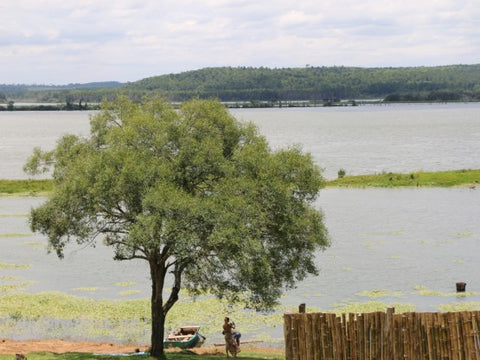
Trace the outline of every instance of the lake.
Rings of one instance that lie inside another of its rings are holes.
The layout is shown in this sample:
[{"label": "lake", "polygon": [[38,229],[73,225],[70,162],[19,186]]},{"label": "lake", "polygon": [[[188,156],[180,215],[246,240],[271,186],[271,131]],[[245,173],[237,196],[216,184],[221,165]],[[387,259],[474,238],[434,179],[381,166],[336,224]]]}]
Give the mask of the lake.
[{"label": "lake", "polygon": [[[265,109],[231,109],[232,114],[240,120],[253,121],[268,140],[273,149],[300,144],[304,150],[311,153],[315,161],[322,167],[327,178],[335,178],[339,169],[343,168],[351,175],[391,172],[431,171],[476,168],[480,168],[480,115],[480,103],[462,104],[427,104],[371,105],[352,107],[287,108]],[[89,135],[89,117],[93,112],[4,112],[0,113],[0,179],[23,179],[28,177],[21,169],[34,147],[38,146],[45,150],[52,149],[60,136],[66,133]]]},{"label": "lake", "polygon": [[[305,303],[310,307],[327,310],[347,304],[376,300],[388,303],[411,303],[420,311],[435,311],[439,305],[459,302],[480,301],[480,275],[478,264],[480,249],[480,188],[458,187],[459,188],[323,189],[315,205],[323,211],[332,246],[317,255],[316,261],[320,269],[320,276],[306,279],[295,289],[287,292],[281,301],[285,306]],[[374,105],[344,108],[236,109],[230,111],[241,121],[254,121],[274,149],[300,144],[325,171],[326,178],[334,178],[341,167],[351,174],[448,170],[480,167],[480,104],[424,104],[420,105]],[[150,296],[150,282],[146,264],[140,261],[113,262],[111,250],[102,246],[95,248],[68,247],[64,261],[58,260],[54,254],[46,255],[46,238],[29,232],[26,216],[32,207],[40,204],[45,199],[25,197],[0,197],[0,263],[31,265],[29,269],[2,269],[0,276],[21,276],[21,281],[33,281],[25,289],[30,292],[53,290],[96,298],[144,298]],[[27,178],[20,169],[35,145],[50,150],[60,134],[68,133],[88,135],[88,112],[1,112],[0,117],[0,178],[11,179]],[[477,293],[466,297],[458,297],[455,293],[455,282],[467,282],[467,290]],[[122,295],[117,283],[132,282],[134,291],[129,296]],[[81,293],[79,289],[96,287],[95,292]],[[12,282],[0,279],[0,285]]]}]

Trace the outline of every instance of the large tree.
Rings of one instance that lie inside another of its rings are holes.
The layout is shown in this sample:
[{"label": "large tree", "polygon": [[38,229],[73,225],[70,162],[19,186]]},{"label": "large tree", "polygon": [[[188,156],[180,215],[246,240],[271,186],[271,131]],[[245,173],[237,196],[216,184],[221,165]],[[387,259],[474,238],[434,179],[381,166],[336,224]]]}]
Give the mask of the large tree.
[{"label": "large tree", "polygon": [[[31,211],[30,221],[32,230],[48,236],[49,246],[61,258],[68,241],[93,244],[98,237],[113,248],[115,260],[143,259],[148,262],[152,284],[151,307],[152,323],[151,356],[163,356],[164,326],[166,315],[178,299],[180,290],[185,287],[198,295],[207,291],[232,301],[244,300],[248,306],[265,309],[274,305],[282,292],[309,274],[318,274],[314,262],[315,252],[329,244],[321,213],[311,205],[325,181],[309,155],[295,147],[273,152],[253,124],[238,122],[219,102],[194,100],[183,104],[178,111],[159,99],[149,99],[137,105],[123,96],[114,101],[104,103],[101,111],[91,118],[91,133],[87,139],[67,134],[59,140],[55,149],[49,152],[35,151],[26,167],[33,173],[44,160],[54,164],[53,171],[54,189],[46,203]],[[165,290],[167,284],[171,284],[169,295]]]}]

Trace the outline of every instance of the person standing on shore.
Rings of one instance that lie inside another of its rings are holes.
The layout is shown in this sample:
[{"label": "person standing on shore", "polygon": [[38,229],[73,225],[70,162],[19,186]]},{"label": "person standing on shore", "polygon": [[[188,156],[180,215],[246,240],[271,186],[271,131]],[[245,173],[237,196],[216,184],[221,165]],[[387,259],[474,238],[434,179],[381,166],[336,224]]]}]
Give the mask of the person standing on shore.
[{"label": "person standing on shore", "polygon": [[[230,322],[230,321],[229,317],[225,317],[223,327],[223,331],[222,333],[225,337],[227,351],[227,355],[228,357],[229,345],[229,344],[233,345],[235,348],[235,353],[236,353],[240,352],[240,341],[241,333],[235,330],[236,327],[234,321]],[[235,354],[231,354],[235,356],[237,355]]]}]

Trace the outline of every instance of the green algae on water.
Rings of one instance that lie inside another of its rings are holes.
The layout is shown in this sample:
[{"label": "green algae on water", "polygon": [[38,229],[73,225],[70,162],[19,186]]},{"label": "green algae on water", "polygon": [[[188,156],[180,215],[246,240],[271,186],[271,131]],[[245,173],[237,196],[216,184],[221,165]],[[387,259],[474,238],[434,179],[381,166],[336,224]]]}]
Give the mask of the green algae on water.
[{"label": "green algae on water", "polygon": [[32,266],[30,265],[20,265],[16,264],[0,263],[0,270],[9,269],[28,269]]},{"label": "green algae on water", "polygon": [[446,297],[463,297],[476,296],[480,296],[480,292],[473,292],[469,291],[465,292],[447,292],[449,293],[435,291],[427,288],[428,287],[418,285],[414,287],[415,291],[420,295],[425,296]]},{"label": "green algae on water", "polygon": [[471,311],[479,311],[480,309],[480,302],[476,301],[478,302],[460,302],[449,304],[444,304],[440,305],[437,307],[440,311],[445,312],[450,312]]},{"label": "green algae on water", "polygon": [[389,308],[394,308],[396,313],[402,313],[415,311],[415,305],[408,303],[385,303],[377,301],[369,301],[367,302],[354,302],[346,304],[337,304],[337,306],[334,310],[330,311],[337,314],[348,313],[360,313],[381,312],[385,312]]},{"label": "green algae on water", "polygon": [[137,290],[125,290],[127,291],[122,291],[117,294],[121,296],[126,296],[133,295],[141,293],[141,291]]},{"label": "green algae on water", "polygon": [[5,238],[22,237],[27,237],[36,235],[33,233],[2,233],[4,234],[0,234],[0,238]]},{"label": "green algae on water", "polygon": [[4,293],[17,291],[22,290],[26,287],[34,283],[36,283],[32,281],[27,281],[23,282],[5,285],[0,285],[0,294]]},{"label": "green algae on water", "polygon": [[[11,314],[15,314],[15,319],[21,319],[22,323],[35,331],[36,335],[40,337],[53,337],[57,334],[66,334],[74,339],[109,339],[113,341],[128,341],[138,343],[148,342],[150,329],[150,299],[95,300],[84,297],[57,292],[46,292],[37,294],[21,293],[8,293],[0,297],[0,318],[6,318]],[[283,308],[279,307],[274,312],[262,313],[251,310],[245,310],[245,306],[241,304],[231,304],[226,301],[209,296],[195,299],[188,297],[182,297],[171,310],[167,316],[166,324],[166,332],[186,324],[197,324],[202,326],[202,334],[209,339],[215,338],[221,331],[224,316],[228,316],[235,320],[242,332],[249,334],[249,338],[261,339],[259,334],[267,328],[283,327]],[[6,322],[0,324],[0,333],[5,334],[19,332],[22,328]]]},{"label": "green algae on water", "polygon": [[355,294],[358,296],[373,298],[384,297],[401,297],[406,296],[401,292],[390,292],[386,290],[372,290],[368,291],[363,291]]},{"label": "green algae on water", "polygon": [[79,287],[77,288],[73,288],[72,291],[87,292],[94,292],[98,290],[98,287]]}]

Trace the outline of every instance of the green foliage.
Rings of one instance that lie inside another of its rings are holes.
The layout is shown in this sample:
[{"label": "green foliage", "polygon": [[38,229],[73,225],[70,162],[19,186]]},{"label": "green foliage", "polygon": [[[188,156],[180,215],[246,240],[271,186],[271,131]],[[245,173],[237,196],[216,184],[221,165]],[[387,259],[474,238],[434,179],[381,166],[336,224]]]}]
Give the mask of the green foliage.
[{"label": "green foliage", "polygon": [[[154,76],[126,84],[114,83],[72,84],[64,86],[0,85],[0,92],[10,99],[34,102],[48,102],[68,105],[63,108],[76,109],[83,109],[87,104],[98,103],[104,99],[113,100],[121,93],[135,100],[139,100],[146,96],[161,96],[168,100],[181,102],[195,98],[209,99],[216,98],[222,101],[244,102],[253,107],[275,105],[282,101],[309,100],[317,103],[332,104],[341,99],[384,99],[388,101],[480,101],[480,64],[473,65],[456,65],[428,67],[378,68],[340,67],[276,68],[226,67],[207,68],[175,74]],[[22,110],[16,106],[14,110]]]},{"label": "green foliage", "polygon": [[208,98],[218,98],[223,101],[264,101],[301,100],[324,100],[328,102],[337,99],[387,98],[391,101],[435,101],[480,99],[478,84],[480,80],[480,65],[452,65],[449,66],[397,68],[320,67],[271,69],[267,68],[230,67],[208,68],[176,74],[171,74],[152,77],[124,85],[122,91],[127,94],[142,94],[155,93],[174,101],[184,101],[193,97]]},{"label": "green foliage", "polygon": [[[271,308],[284,290],[310,274],[318,274],[313,259],[315,252],[329,244],[321,213],[312,204],[324,182],[320,171],[309,155],[305,155],[297,148],[272,152],[254,125],[237,122],[219,102],[194,100],[186,103],[177,111],[159,99],[151,99],[137,104],[122,96],[114,102],[104,102],[102,111],[91,119],[91,138],[82,139],[72,135],[62,137],[52,152],[37,151],[31,164],[53,163],[54,187],[48,202],[31,212],[31,228],[48,236],[49,245],[61,258],[67,242],[74,240],[80,244],[92,244],[99,235],[112,247],[117,260],[142,259],[149,263],[152,280],[153,332],[160,330],[155,324],[161,322],[177,300],[181,288],[186,288],[195,294],[209,292],[233,302],[241,299],[256,308]],[[163,285],[168,274],[172,274],[172,287],[167,299],[163,298]]]}]

